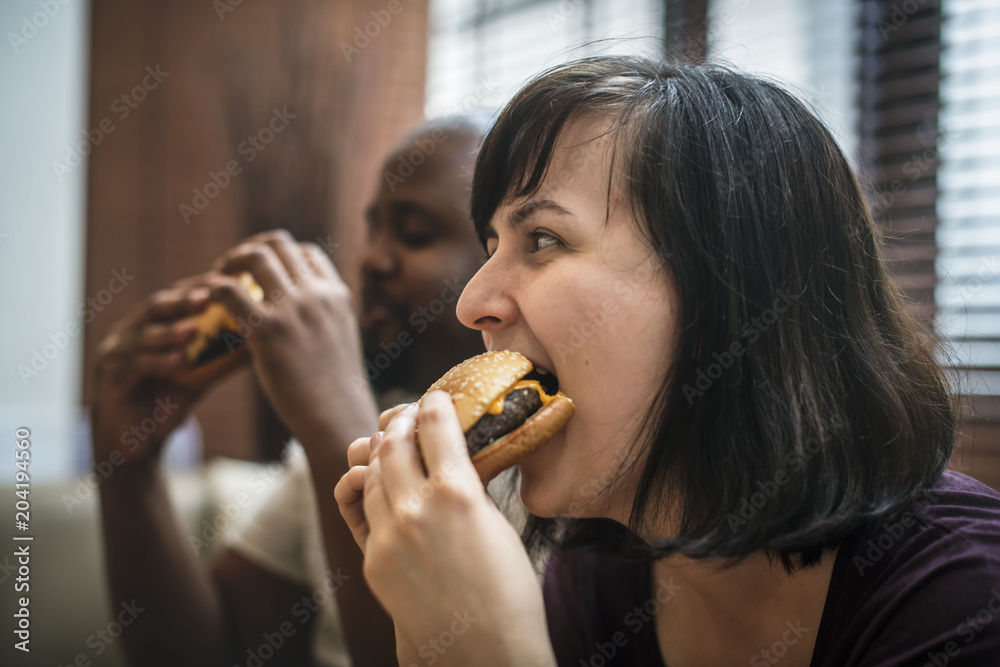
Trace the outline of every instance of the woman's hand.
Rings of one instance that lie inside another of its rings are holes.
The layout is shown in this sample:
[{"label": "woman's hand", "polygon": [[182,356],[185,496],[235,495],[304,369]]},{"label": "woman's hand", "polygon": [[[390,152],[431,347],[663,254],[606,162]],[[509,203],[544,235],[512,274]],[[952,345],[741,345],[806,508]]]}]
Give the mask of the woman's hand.
[{"label": "woman's hand", "polygon": [[384,435],[384,430],[394,417],[404,410],[416,410],[416,404],[401,404],[382,412],[379,418],[379,431],[369,438],[359,438],[350,444],[347,451],[349,470],[342,478],[335,488],[335,495],[342,515],[350,529],[359,547],[364,553],[369,530],[363,507],[363,495],[366,471],[371,459],[371,454],[381,441]]},{"label": "woman's hand", "polygon": [[[223,303],[250,333],[246,340],[261,387],[279,416],[308,450],[313,443],[346,443],[359,433],[371,432],[378,412],[364,371],[359,329],[352,304],[352,295],[325,253],[313,243],[299,244],[283,229],[252,237],[223,255],[216,263],[217,273],[212,281],[212,298]],[[234,275],[249,271],[265,293],[264,303],[256,304]]]},{"label": "woman's hand", "polygon": [[[356,460],[364,460],[366,446],[372,455],[369,465],[353,468],[336,488],[341,510],[365,554],[365,576],[372,590],[394,619],[398,634],[424,658],[433,655],[442,665],[520,665],[555,664],[548,638],[541,590],[518,535],[486,493],[471,462],[450,396],[441,391],[427,395],[419,412],[415,406],[400,409],[387,425],[383,436],[351,444]],[[421,451],[417,450],[414,437],[419,423]]]}]

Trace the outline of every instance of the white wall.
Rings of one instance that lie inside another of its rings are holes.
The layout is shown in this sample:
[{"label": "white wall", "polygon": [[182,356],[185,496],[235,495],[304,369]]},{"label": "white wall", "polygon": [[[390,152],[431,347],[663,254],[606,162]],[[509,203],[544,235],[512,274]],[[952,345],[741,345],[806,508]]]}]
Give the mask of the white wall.
[{"label": "white wall", "polygon": [[[73,448],[79,427],[82,343],[82,319],[77,309],[84,298],[83,274],[86,164],[79,166],[59,180],[51,163],[65,161],[67,149],[84,139],[89,51],[89,2],[85,0],[5,0],[0,5],[0,178],[0,350],[0,454],[8,465],[14,460],[5,458],[16,427],[25,425],[33,431],[32,481],[62,472],[81,454]],[[18,367],[31,368],[34,351],[39,352],[38,374],[23,379]],[[67,325],[79,325],[76,337],[65,335]]]}]

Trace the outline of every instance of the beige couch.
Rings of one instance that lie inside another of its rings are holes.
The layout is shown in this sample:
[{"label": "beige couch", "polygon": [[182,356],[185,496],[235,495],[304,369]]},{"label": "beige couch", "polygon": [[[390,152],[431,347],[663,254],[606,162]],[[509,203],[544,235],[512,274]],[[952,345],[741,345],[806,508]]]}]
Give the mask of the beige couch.
[{"label": "beige couch", "polygon": [[[118,633],[114,617],[123,610],[118,600],[113,611],[106,590],[96,490],[92,493],[81,479],[59,484],[30,486],[30,530],[25,533],[14,529],[14,490],[10,485],[0,486],[0,492],[10,516],[0,523],[0,608],[3,625],[0,665],[59,667],[73,665],[114,666],[123,664],[118,640],[104,641],[98,631],[108,638]],[[211,544],[217,526],[226,530],[263,500],[281,472],[280,464],[255,464],[221,459],[197,471],[171,474],[171,493],[186,534]],[[15,649],[12,631],[20,593],[15,591],[18,565],[14,552],[22,544],[30,544],[30,654]],[[13,535],[34,535],[32,542],[14,542]],[[213,549],[210,544],[200,552],[206,557]],[[242,505],[231,502],[242,492]]]}]

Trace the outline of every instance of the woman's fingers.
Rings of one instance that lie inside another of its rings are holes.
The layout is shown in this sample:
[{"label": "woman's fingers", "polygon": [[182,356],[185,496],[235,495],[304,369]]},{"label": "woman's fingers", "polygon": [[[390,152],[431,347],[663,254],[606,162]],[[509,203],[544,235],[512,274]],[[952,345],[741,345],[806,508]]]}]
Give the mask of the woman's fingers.
[{"label": "woman's fingers", "polygon": [[462,478],[466,478],[480,484],[478,476],[472,464],[468,451],[464,434],[459,423],[454,404],[449,394],[442,391],[435,391],[428,394],[423,398],[417,419],[420,431],[421,452],[429,474],[433,475],[439,472],[455,472]]},{"label": "woman's fingers", "polygon": [[341,513],[360,548],[364,551],[366,545],[369,528],[364,514],[363,499],[367,466],[358,465],[352,467],[340,480],[334,490],[335,498],[338,503]]},{"label": "woman's fingers", "polygon": [[394,525],[394,519],[382,475],[381,462],[376,456],[369,466],[365,467],[365,476],[363,488],[363,508],[368,525],[376,528],[380,527],[388,527]]},{"label": "woman's fingers", "polygon": [[379,417],[378,426],[381,431],[385,431],[388,425],[396,415],[408,407],[416,404],[408,403],[403,403],[382,412]]},{"label": "woman's fingers", "polygon": [[369,438],[358,438],[349,445],[347,449],[348,467],[365,466],[370,462],[371,452],[371,440],[377,436],[381,437],[378,433]]},{"label": "woman's fingers", "polygon": [[398,414],[387,427],[383,438],[373,454],[375,459],[379,461],[384,478],[385,490],[388,500],[393,506],[397,506],[413,497],[421,484],[426,481],[420,456],[415,444],[416,406],[410,406]]}]

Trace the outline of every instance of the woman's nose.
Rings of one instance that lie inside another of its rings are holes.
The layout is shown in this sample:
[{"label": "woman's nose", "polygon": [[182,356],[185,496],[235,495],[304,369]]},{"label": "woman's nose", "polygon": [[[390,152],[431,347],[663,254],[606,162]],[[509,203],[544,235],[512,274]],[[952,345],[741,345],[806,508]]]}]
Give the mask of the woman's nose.
[{"label": "woman's nose", "polygon": [[456,313],[461,323],[467,327],[482,331],[488,347],[490,339],[495,339],[499,333],[513,325],[517,318],[518,308],[511,288],[494,256],[483,265],[465,286],[457,305]]}]

